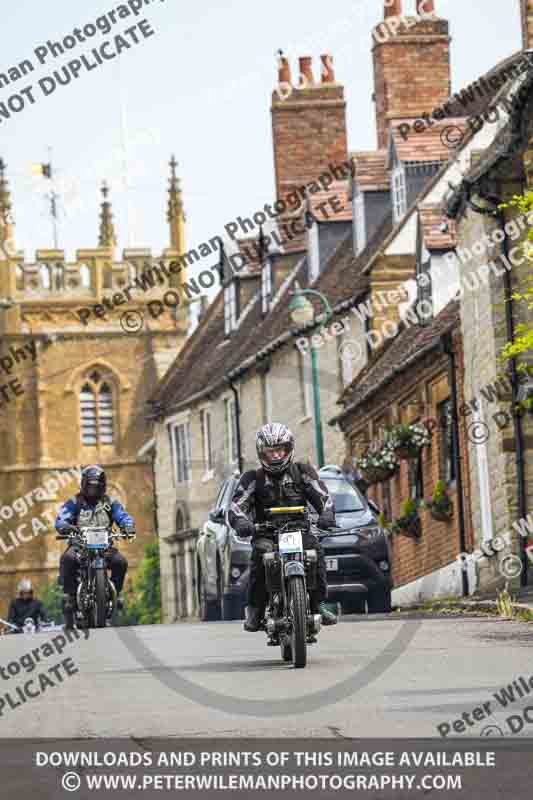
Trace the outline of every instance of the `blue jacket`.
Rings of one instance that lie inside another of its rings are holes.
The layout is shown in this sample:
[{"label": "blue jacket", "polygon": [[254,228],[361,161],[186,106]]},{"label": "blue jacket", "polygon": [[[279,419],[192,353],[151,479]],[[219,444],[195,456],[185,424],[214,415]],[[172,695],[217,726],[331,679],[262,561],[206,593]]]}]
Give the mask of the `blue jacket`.
[{"label": "blue jacket", "polygon": [[[67,524],[76,525],[77,521],[76,516],[76,508],[77,510],[76,498],[70,498],[62,507],[59,512],[55,522],[55,528],[59,531],[63,525]],[[130,526],[135,527],[134,519],[128,514],[120,502],[116,500],[111,500],[111,515],[112,521],[120,527]],[[81,498],[80,509],[93,508],[90,504]]]}]

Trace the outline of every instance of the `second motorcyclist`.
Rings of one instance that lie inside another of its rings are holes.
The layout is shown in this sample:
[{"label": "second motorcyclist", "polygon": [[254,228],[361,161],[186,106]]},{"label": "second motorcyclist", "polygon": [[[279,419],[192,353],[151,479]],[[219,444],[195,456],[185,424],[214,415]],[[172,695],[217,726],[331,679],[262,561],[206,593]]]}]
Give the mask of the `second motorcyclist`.
[{"label": "second motorcyclist", "polygon": [[[55,525],[56,529],[60,535],[69,535],[74,527],[84,526],[109,527],[115,522],[131,541],[135,538],[136,533],[134,520],[119,502],[106,495],[107,481],[105,470],[100,465],[91,465],[83,469],[79,494],[65,503],[58,514]],[[79,555],[76,547],[71,545],[63,554],[60,561],[60,573],[63,578],[65,622],[67,627],[72,627],[78,581],[78,573]],[[116,547],[110,547],[106,553],[107,566],[111,571],[111,577],[118,596],[122,590],[129,563]],[[121,608],[121,601],[117,598],[117,607]]]}]

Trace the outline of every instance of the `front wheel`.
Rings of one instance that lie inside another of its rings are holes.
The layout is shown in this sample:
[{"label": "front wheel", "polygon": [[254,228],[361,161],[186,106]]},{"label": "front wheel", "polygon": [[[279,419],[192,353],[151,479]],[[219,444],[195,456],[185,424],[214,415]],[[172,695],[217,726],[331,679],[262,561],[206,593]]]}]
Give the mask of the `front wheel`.
[{"label": "front wheel", "polygon": [[295,576],[291,578],[289,586],[289,598],[292,620],[292,659],[295,668],[301,668],[306,666],[307,656],[307,608],[305,582],[303,577],[299,576]]},{"label": "front wheel", "polygon": [[106,589],[106,575],[104,569],[97,569],[95,573],[94,594],[94,604],[93,608],[94,622],[96,628],[101,628],[105,627],[107,614]]}]

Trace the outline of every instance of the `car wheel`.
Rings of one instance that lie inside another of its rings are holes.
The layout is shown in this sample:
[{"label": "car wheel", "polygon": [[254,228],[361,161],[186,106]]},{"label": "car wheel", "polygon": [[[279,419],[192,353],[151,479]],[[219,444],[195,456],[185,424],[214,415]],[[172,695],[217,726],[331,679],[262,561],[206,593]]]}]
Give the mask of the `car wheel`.
[{"label": "car wheel", "polygon": [[345,614],[368,614],[368,603],[366,594],[357,594],[353,596],[350,596],[346,599],[341,601],[342,613]]},{"label": "car wheel", "polygon": [[222,620],[240,620],[244,618],[244,605],[242,599],[239,595],[225,594],[224,593],[222,601]]},{"label": "car wheel", "polygon": [[391,613],[391,589],[388,587],[377,587],[369,592],[368,599],[368,613]]},{"label": "car wheel", "polygon": [[220,604],[218,599],[214,600],[210,599],[207,592],[202,572],[199,570],[198,587],[198,597],[199,617],[201,621],[216,621],[221,619],[221,613]]}]

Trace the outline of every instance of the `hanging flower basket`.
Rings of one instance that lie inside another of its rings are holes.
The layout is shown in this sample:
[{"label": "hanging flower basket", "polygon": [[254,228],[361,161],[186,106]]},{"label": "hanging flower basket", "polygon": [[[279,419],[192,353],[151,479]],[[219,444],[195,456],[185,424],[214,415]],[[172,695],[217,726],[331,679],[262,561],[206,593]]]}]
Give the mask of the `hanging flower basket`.
[{"label": "hanging flower basket", "polygon": [[451,502],[450,505],[446,507],[440,507],[433,504],[430,505],[430,512],[433,518],[438,521],[447,522],[451,521],[453,514],[453,505]]},{"label": "hanging flower basket", "polygon": [[408,424],[402,424],[394,426],[390,429],[389,434],[388,443],[393,450],[396,456],[401,460],[408,460],[418,458],[422,448],[430,444],[431,436],[424,424],[420,423]]},{"label": "hanging flower basket", "polygon": [[365,481],[370,485],[388,480],[394,475],[397,470],[399,465],[394,452],[387,443],[384,445],[376,445],[368,449],[364,455],[356,460],[356,465],[362,474]]},{"label": "hanging flower basket", "polygon": [[453,504],[448,495],[446,489],[446,484],[441,480],[437,482],[432,499],[425,504],[427,508],[429,508],[432,517],[438,521],[449,522],[453,515]]}]

